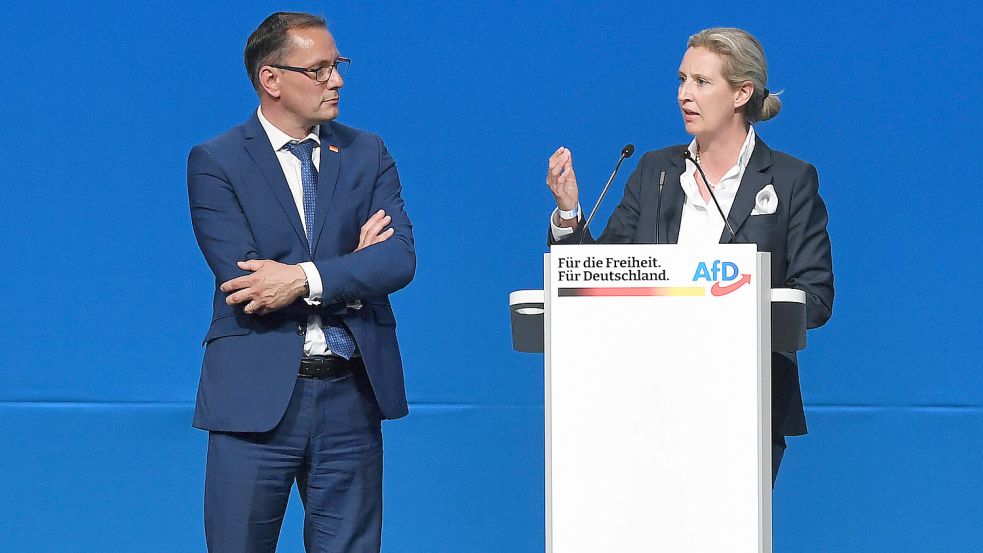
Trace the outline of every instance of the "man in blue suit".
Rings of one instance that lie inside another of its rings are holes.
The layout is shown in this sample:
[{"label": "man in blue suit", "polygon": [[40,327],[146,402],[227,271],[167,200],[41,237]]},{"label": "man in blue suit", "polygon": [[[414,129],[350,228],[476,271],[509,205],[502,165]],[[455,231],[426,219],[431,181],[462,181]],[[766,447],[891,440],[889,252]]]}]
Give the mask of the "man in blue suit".
[{"label": "man in blue suit", "polygon": [[205,529],[209,552],[274,552],[291,486],[296,480],[305,511],[304,541],[308,552],[379,552],[381,532],[382,439],[379,421],[405,416],[407,408],[393,312],[387,296],[409,284],[415,270],[414,243],[394,162],[379,137],[334,122],[348,59],[341,56],[323,18],[299,13],[274,13],[247,39],[245,65],[261,105],[245,123],[193,149],[188,160],[189,199],[195,236],[216,281],[212,320],[208,333],[193,425],[209,431],[205,492]]}]

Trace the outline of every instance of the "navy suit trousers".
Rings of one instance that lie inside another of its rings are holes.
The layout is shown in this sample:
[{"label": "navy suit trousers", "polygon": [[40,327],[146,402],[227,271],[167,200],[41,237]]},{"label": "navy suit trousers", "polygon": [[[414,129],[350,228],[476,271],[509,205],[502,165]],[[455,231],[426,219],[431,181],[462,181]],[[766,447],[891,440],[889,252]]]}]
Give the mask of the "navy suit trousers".
[{"label": "navy suit trousers", "polygon": [[350,553],[379,553],[381,541],[383,448],[380,423],[382,418],[364,370],[331,379],[298,378],[290,403],[281,421],[270,432],[254,433],[209,432],[205,489],[205,528],[208,553],[274,553],[291,488],[296,481],[305,510],[304,539],[307,553],[345,552]]},{"label": "navy suit trousers", "polygon": [[787,445],[784,436],[777,435],[773,435],[772,445],[773,455],[772,461],[773,475],[773,489],[775,484],[779,470]]}]

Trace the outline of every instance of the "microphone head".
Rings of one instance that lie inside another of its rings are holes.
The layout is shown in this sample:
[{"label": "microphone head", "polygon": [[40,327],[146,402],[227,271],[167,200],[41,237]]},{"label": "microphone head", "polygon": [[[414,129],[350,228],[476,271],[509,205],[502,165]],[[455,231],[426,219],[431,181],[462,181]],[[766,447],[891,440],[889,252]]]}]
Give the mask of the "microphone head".
[{"label": "microphone head", "polygon": [[684,160],[692,160],[692,155],[688,148],[687,147],[683,147],[681,152]]},{"label": "microphone head", "polygon": [[626,144],[622,150],[621,154],[625,159],[629,158],[633,155],[635,148],[633,144]]}]

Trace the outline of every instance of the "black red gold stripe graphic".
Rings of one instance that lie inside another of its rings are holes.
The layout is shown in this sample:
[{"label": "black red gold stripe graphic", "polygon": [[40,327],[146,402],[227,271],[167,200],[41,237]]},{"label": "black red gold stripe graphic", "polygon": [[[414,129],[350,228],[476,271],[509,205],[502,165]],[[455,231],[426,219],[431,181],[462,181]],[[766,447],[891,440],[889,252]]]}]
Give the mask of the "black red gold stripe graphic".
[{"label": "black red gold stripe graphic", "polygon": [[667,297],[706,296],[706,288],[702,286],[682,286],[678,287],[639,287],[623,288],[605,287],[583,288],[557,288],[558,297],[611,297],[615,296],[628,297]]}]

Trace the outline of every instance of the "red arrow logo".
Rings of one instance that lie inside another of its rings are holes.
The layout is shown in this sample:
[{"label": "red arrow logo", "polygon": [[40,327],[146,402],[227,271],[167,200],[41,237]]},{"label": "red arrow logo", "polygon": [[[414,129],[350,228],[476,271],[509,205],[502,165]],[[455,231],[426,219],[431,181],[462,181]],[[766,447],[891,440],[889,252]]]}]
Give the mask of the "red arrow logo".
[{"label": "red arrow logo", "polygon": [[719,282],[714,283],[710,290],[713,296],[722,296],[733,292],[742,286],[750,283],[751,278],[751,274],[743,274],[739,280],[726,286],[721,286]]}]

